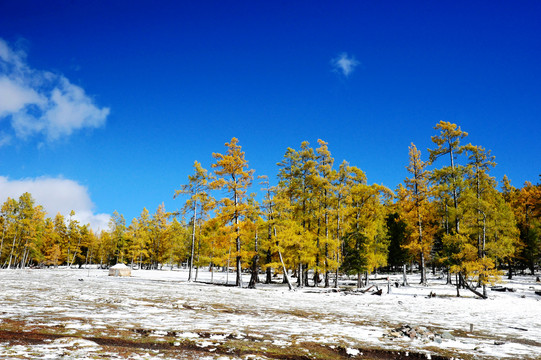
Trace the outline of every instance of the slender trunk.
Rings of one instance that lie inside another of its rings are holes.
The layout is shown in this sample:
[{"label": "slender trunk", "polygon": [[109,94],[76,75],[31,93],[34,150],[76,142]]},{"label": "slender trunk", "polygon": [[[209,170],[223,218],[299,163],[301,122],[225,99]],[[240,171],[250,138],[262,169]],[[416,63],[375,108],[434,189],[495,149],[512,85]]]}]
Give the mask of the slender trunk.
[{"label": "slender trunk", "polygon": [[450,232],[449,225],[449,211],[448,206],[446,201],[444,206],[445,216],[444,222],[445,226],[445,232],[448,236]]},{"label": "slender trunk", "polygon": [[[267,266],[266,271],[266,278],[265,282],[266,284],[270,284],[272,281],[272,270],[270,266]],[[268,248],[266,252],[266,263],[269,264],[272,262],[272,256],[270,247]]]},{"label": "slender trunk", "polygon": [[335,272],[334,286],[337,290],[338,288],[338,283],[340,259],[341,249],[342,245],[342,241],[340,237],[340,204],[341,200],[339,197],[338,201],[337,210],[337,220],[336,237],[338,241],[338,247],[336,253],[336,260],[337,262]]},{"label": "slender trunk", "polygon": [[[316,264],[313,278],[314,286],[314,287],[318,287],[318,285],[320,281],[319,277],[320,257],[320,230],[321,228],[320,219],[318,215],[317,227],[316,244]],[[320,208],[321,210],[321,205]]]},{"label": "slender trunk", "polygon": [[[26,263],[24,267],[29,267],[31,264],[33,259],[32,258],[30,255],[30,249],[28,252]],[[38,265],[37,261],[35,264]]]},{"label": "slender trunk", "polygon": [[425,259],[423,251],[421,251],[420,258],[421,275],[421,279],[420,284],[425,285],[426,287],[427,283],[426,272]]},{"label": "slender trunk", "polygon": [[458,215],[458,197],[456,185],[456,178],[454,160],[454,153],[452,148],[450,145],[450,152],[449,150],[450,155],[452,172],[452,185],[453,203],[455,210],[455,229],[457,234],[460,233],[460,221]]},{"label": "slender trunk", "polygon": [[285,266],[281,252],[279,248],[278,247],[278,252],[280,261],[282,265],[283,274],[284,278],[288,285],[289,290],[293,290],[293,287],[289,279],[286,267]]},{"label": "slender trunk", "polygon": [[23,248],[23,255],[21,259],[20,266],[20,267],[22,270],[25,266],[26,261],[29,254],[28,245],[28,237],[25,242],[25,244]]},{"label": "slender trunk", "polygon": [[198,272],[200,265],[200,260],[201,242],[201,225],[200,223],[199,229],[197,247],[197,257],[196,262],[197,260],[197,265],[195,269],[195,276],[194,280],[197,281],[198,276]]},{"label": "slender trunk", "polygon": [[484,238],[485,226],[485,222],[486,218],[484,214],[480,208],[480,187],[479,170],[477,167],[476,172],[476,191],[477,207],[477,211],[478,215],[477,216],[478,242],[478,258],[480,259],[484,257],[484,239],[482,239],[482,237],[480,229],[481,228],[480,223],[480,218],[482,214],[485,219],[483,222],[483,236]]},{"label": "slender trunk", "polygon": [[[328,265],[329,251],[328,247],[329,239],[328,218],[327,205],[325,201],[325,259],[324,263],[325,279],[324,287],[327,288],[330,286],[329,281],[329,272]],[[325,190],[325,200],[327,196],[327,190]]]},{"label": "slender trunk", "polygon": [[483,212],[483,225],[482,238],[482,242],[481,253],[483,259],[485,256],[486,238],[486,216]]},{"label": "slender trunk", "polygon": [[[266,278],[265,283],[269,285],[272,281],[272,270],[270,266],[267,266],[266,271]],[[270,264],[272,261],[272,256],[271,247],[270,244],[266,252],[266,264]],[[268,224],[267,233],[268,243],[271,244],[272,238],[272,227],[270,223]],[[270,205],[269,210],[268,218],[272,221],[272,208]]]},{"label": "slender trunk", "polygon": [[[335,270],[334,287],[334,288],[338,289],[339,285],[338,287],[339,270],[339,266],[337,265]],[[337,264],[339,264],[339,255],[337,252],[336,256],[337,260]]]},{"label": "slender trunk", "polygon": [[4,242],[5,234],[6,229],[7,225],[6,223],[3,223],[2,240],[1,238],[0,247],[0,260],[2,257],[3,243]]},{"label": "slender trunk", "polygon": [[195,245],[195,235],[196,229],[197,209],[197,202],[194,202],[194,212],[192,229],[191,250],[190,256],[189,267],[188,282],[192,281],[192,273],[194,257]]},{"label": "slender trunk", "polygon": [[[25,242],[22,249],[22,255],[20,260],[19,267],[20,269],[24,268],[24,263],[25,265],[27,255],[28,247],[28,234],[26,234],[25,238]],[[24,235],[24,232],[23,233]]]},{"label": "slender trunk", "polygon": [[239,215],[237,211],[238,201],[238,195],[235,191],[234,198],[235,213],[234,218],[235,223],[236,241],[236,252],[237,250],[236,259],[236,287],[242,287],[242,278],[241,255],[241,243],[239,223]]},{"label": "slender trunk", "polygon": [[425,259],[424,252],[423,239],[422,224],[422,220],[420,212],[419,207],[417,207],[418,223],[418,229],[419,235],[418,240],[420,247],[420,265],[421,279],[420,283],[423,285],[427,285],[426,272]]},{"label": "slender trunk", "polygon": [[10,253],[9,261],[8,265],[8,269],[11,268],[12,259],[14,252],[16,237],[16,230],[15,228],[15,233],[13,238],[12,245]]},{"label": "slender trunk", "polygon": [[231,246],[230,244],[228,255],[227,265],[226,280],[226,285],[230,284],[229,283],[229,274],[230,266],[231,250]]},{"label": "slender trunk", "polygon": [[[272,197],[271,192],[269,186],[267,189],[267,198],[269,202],[269,205],[267,214],[267,218],[269,221],[267,229],[267,235],[269,246],[266,252],[266,265],[270,264],[272,261],[271,242],[272,244],[272,232],[274,229],[274,234],[276,238],[276,228],[271,225],[271,222],[274,220],[273,215],[273,210]],[[265,283],[269,285],[272,281],[272,270],[270,266],[267,266],[266,271],[266,278]]]},{"label": "slender trunk", "polygon": [[[71,262],[72,266],[75,261],[76,256],[78,251],[77,250],[77,249],[76,249],[73,255],[73,257]],[[77,247],[77,248],[79,247],[79,243]]]},{"label": "slender trunk", "polygon": [[360,289],[362,286],[362,274],[363,273],[359,272],[357,274],[357,289]]},{"label": "slender trunk", "polygon": [[240,237],[239,239],[238,237],[236,251],[237,249],[236,264],[236,269],[237,267],[236,276],[236,286],[241,287],[242,287],[242,276],[241,259],[240,250],[241,252]]},{"label": "slender trunk", "polygon": [[259,259],[258,238],[257,228],[256,227],[255,240],[255,254],[252,260],[251,276],[248,288],[255,289],[256,285],[258,281]]},{"label": "slender trunk", "polygon": [[330,286],[329,278],[328,263],[327,258],[328,260],[328,253],[327,244],[326,246],[326,256],[324,264],[325,266],[324,284],[324,287],[327,288]]},{"label": "slender trunk", "polygon": [[403,264],[403,279],[402,286],[409,286],[408,282],[407,281],[407,268],[406,264]]}]

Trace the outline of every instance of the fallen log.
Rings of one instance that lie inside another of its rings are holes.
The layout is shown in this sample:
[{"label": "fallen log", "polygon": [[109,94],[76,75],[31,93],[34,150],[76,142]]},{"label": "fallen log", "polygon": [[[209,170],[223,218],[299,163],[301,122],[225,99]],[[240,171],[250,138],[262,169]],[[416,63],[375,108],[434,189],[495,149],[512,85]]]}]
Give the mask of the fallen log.
[{"label": "fallen log", "polygon": [[360,290],[360,292],[364,294],[365,293],[371,290],[375,285],[373,285],[371,286],[366,289]]},{"label": "fallen log", "polygon": [[461,280],[467,289],[476,295],[482,298],[483,299],[487,299],[487,296],[482,293],[481,293],[470,286],[461,273],[459,273],[459,276]]},{"label": "fallen log", "polygon": [[376,295],[381,296],[382,294],[382,289],[379,289],[379,290],[372,292],[371,295]]}]

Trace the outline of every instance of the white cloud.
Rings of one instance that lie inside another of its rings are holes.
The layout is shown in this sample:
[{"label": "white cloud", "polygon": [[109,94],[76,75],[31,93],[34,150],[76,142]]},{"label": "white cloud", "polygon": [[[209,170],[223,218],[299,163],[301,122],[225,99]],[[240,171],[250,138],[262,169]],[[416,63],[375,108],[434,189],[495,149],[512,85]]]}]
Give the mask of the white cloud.
[{"label": "white cloud", "polygon": [[15,137],[24,139],[33,136],[42,135],[49,141],[53,141],[65,136],[69,136],[75,131],[85,128],[97,128],[103,126],[109,113],[109,108],[100,108],[95,105],[93,99],[88,96],[82,88],[71,83],[68,79],[61,75],[49,72],[32,69],[26,64],[26,54],[13,51],[4,40],[0,39],[0,121],[9,118]]},{"label": "white cloud", "polygon": [[75,218],[82,224],[89,224],[94,231],[103,230],[107,230],[110,214],[95,214],[93,211],[94,205],[90,198],[87,188],[72,180],[61,178],[41,177],[33,179],[11,180],[6,177],[0,176],[0,191],[2,204],[9,197],[17,199],[25,192],[29,192],[34,199],[37,205],[42,205],[47,213],[49,217],[53,218],[58,212],[67,217],[72,210],[76,213]]},{"label": "white cloud", "polygon": [[36,91],[21,84],[17,84],[15,81],[4,76],[0,78],[0,116],[6,116],[10,114],[16,113],[23,109],[26,106],[32,104],[38,104],[42,105],[45,103],[45,99],[36,92]]},{"label": "white cloud", "polygon": [[347,53],[342,53],[337,57],[331,60],[331,64],[333,67],[334,71],[341,73],[346,77],[348,77],[360,63],[360,62],[356,60],[353,56],[349,57]]}]

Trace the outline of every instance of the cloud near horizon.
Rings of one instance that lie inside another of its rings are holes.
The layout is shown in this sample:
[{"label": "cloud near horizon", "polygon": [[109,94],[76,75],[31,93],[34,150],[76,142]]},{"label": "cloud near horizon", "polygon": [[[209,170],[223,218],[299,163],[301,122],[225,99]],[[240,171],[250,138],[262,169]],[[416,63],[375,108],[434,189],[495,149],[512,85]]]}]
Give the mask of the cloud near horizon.
[{"label": "cloud near horizon", "polygon": [[349,76],[360,63],[360,62],[356,60],[354,56],[349,57],[347,53],[344,52],[337,57],[331,60],[331,64],[335,72],[342,73],[345,77],[349,77]]},{"label": "cloud near horizon", "polygon": [[26,192],[30,193],[35,201],[35,205],[42,205],[48,217],[54,218],[58,212],[67,217],[72,210],[75,212],[75,219],[79,221],[81,225],[88,224],[95,231],[108,229],[108,223],[110,218],[110,214],[95,214],[93,210],[95,206],[92,202],[87,188],[72,180],[62,178],[42,177],[32,179],[12,180],[4,176],[0,176],[0,191],[2,204],[9,197],[17,200],[22,194]]},{"label": "cloud near horizon", "polygon": [[14,136],[20,139],[24,139],[41,134],[50,142],[71,134],[75,131],[85,128],[97,128],[103,126],[110,111],[108,107],[100,108],[95,105],[93,99],[89,97],[81,87],[73,84],[62,75],[30,68],[26,63],[26,53],[11,49],[5,41],[0,38],[0,122],[10,120],[12,133],[3,132],[0,136],[0,146],[10,143]]}]

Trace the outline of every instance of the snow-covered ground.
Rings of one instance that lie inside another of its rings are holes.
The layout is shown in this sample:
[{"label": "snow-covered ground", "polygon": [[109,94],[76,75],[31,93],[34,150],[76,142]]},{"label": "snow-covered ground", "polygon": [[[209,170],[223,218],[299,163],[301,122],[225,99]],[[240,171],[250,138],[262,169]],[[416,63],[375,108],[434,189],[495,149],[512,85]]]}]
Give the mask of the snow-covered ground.
[{"label": "snow-covered ground", "polygon": [[[190,358],[212,359],[269,358],[262,355],[270,347],[303,347],[310,342],[332,348],[342,348],[350,357],[361,356],[363,349],[389,349],[466,359],[475,358],[541,359],[541,296],[535,295],[534,290],[541,290],[541,284],[535,282],[535,278],[517,276],[501,285],[517,290],[513,292],[488,291],[489,300],[476,299],[468,290],[461,290],[462,298],[456,298],[456,289],[445,284],[443,279],[429,278],[429,286],[392,287],[388,295],[387,281],[374,282],[384,291],[381,296],[346,291],[332,292],[322,288],[306,288],[289,291],[283,284],[259,285],[257,290],[187,282],[187,270],[134,270],[129,278],[109,277],[107,270],[89,269],[27,269],[23,270],[0,270],[0,330],[14,330],[56,335],[41,342],[14,342],[0,339],[0,358],[101,358],[162,359],[168,356],[159,350],[119,353],[111,352],[91,338],[118,338],[157,342],[174,337],[174,345],[189,343],[205,352],[190,352]],[[234,341],[256,344],[260,355],[212,353],[222,344]],[[406,336],[397,329],[406,326],[417,327],[417,336]],[[214,273],[214,282],[224,284],[226,273]],[[209,272],[201,272],[198,280],[211,281]],[[390,282],[401,281],[401,275],[393,275]],[[414,276],[408,280],[414,285],[418,279]],[[310,349],[304,349],[306,356],[310,359]],[[234,282],[234,274],[230,273],[229,281]]]}]

